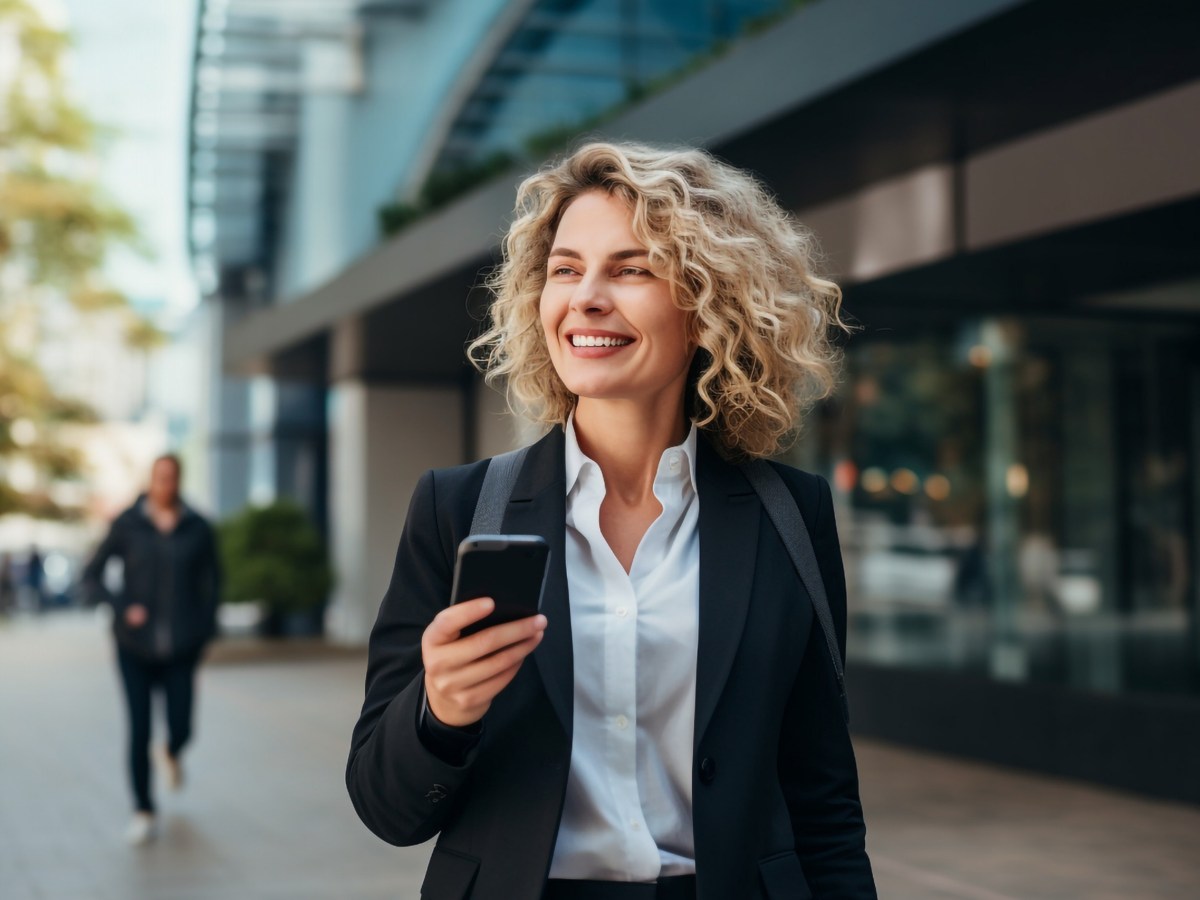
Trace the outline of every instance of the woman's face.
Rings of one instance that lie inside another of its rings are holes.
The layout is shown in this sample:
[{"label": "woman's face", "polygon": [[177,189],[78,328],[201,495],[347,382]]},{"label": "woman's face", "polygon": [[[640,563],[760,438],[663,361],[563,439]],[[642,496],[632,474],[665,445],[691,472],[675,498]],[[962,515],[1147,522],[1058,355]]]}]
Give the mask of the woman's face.
[{"label": "woman's face", "polygon": [[632,230],[632,212],[625,202],[602,191],[590,191],[572,201],[562,215],[547,263],[546,281],[540,300],[540,315],[553,365],[568,390],[583,399],[632,401],[652,405],[665,399],[682,398],[694,349],[687,337],[687,314],[672,302],[670,284],[650,268],[647,252]]}]

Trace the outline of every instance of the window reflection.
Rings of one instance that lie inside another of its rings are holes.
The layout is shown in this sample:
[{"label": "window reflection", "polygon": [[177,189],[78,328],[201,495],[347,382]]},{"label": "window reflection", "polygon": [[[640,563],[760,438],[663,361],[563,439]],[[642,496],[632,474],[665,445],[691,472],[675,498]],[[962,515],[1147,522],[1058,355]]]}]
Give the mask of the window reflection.
[{"label": "window reflection", "polygon": [[829,473],[837,497],[851,599],[851,655],[881,664],[959,669],[1002,679],[1045,681],[1090,689],[1200,692],[1196,658],[1196,435],[1200,433],[1197,333],[1145,323],[981,319],[920,328],[920,337],[860,336],[848,347],[846,376],[838,396],[823,409],[818,428],[797,450],[796,461]]}]

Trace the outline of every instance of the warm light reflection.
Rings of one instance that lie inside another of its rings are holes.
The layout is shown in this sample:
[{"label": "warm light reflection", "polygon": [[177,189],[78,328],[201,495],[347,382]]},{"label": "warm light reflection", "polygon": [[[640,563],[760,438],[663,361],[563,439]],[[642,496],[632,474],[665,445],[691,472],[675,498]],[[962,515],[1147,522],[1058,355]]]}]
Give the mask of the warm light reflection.
[{"label": "warm light reflection", "polygon": [[986,368],[992,362],[992,352],[986,345],[974,345],[968,351],[968,361],[973,365],[979,368]]},{"label": "warm light reflection", "polygon": [[1025,466],[1019,463],[1014,463],[1009,466],[1006,472],[1006,487],[1010,496],[1017,498],[1024,497],[1028,491],[1029,483],[1028,471]]},{"label": "warm light reflection", "polygon": [[879,385],[877,380],[869,376],[861,378],[857,381],[854,387],[855,398],[859,405],[864,406],[871,406],[875,404],[879,401],[880,395]]},{"label": "warm light reflection", "polygon": [[936,474],[928,476],[924,483],[924,491],[929,498],[936,501],[942,501],[948,498],[951,492],[951,487],[949,479],[945,476],[940,474]]},{"label": "warm light reflection", "polygon": [[882,469],[877,467],[872,467],[863,471],[860,481],[861,487],[866,491],[872,493],[879,493],[887,489],[888,481],[886,472]]},{"label": "warm light reflection", "polygon": [[914,494],[919,490],[920,485],[920,481],[917,475],[911,469],[905,468],[897,468],[892,474],[890,483],[894,490],[900,493],[909,495]]}]

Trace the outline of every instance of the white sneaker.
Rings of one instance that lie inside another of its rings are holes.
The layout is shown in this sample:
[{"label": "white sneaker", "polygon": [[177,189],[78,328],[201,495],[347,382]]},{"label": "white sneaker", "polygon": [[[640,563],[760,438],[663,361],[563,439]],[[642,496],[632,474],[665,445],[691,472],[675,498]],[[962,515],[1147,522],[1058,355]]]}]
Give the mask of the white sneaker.
[{"label": "white sneaker", "polygon": [[136,812],[125,833],[126,841],[133,846],[141,846],[147,844],[157,836],[157,821],[154,813],[142,812]]}]

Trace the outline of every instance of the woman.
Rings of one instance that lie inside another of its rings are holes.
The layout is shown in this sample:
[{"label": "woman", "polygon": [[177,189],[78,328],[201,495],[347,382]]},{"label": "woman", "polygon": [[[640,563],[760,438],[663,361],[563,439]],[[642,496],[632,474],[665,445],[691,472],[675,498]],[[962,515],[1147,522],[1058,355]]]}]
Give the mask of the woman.
[{"label": "woman", "polygon": [[[460,630],[489,614],[488,597],[447,607],[457,543],[467,535],[488,462],[427,473],[416,488],[389,587],[371,638],[365,705],[353,736],[346,781],[359,816],[380,838],[411,845],[440,833],[421,892],[427,899],[741,898],[874,897],[854,759],[829,653],[786,549],[736,462],[777,453],[803,406],[830,391],[836,357],[828,333],[839,326],[839,288],[811,272],[812,241],[751,178],[699,151],[667,151],[636,145],[591,144],[524,182],[493,286],[492,327],[473,346],[485,351],[490,378],[505,378],[512,405],[551,428],[528,452],[504,517],[504,532],[541,534],[552,548],[541,614],[460,637]],[[844,652],[845,587],[829,489],[824,479],[779,466],[811,534]]]}]

